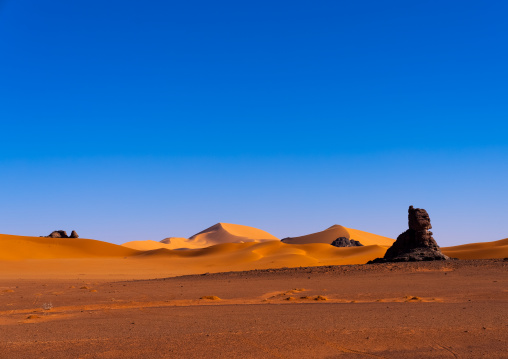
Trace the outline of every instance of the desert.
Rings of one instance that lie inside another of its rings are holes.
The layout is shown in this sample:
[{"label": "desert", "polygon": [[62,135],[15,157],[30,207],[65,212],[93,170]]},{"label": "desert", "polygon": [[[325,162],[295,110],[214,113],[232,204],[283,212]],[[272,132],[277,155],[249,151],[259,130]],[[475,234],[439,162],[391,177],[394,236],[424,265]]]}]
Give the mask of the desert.
[{"label": "desert", "polygon": [[0,0],[0,359],[262,359],[267,358],[508,359],[508,1],[351,1],[235,0],[137,1]]},{"label": "desert", "polygon": [[[186,239],[130,242],[120,245],[83,238],[61,238],[0,235],[0,326],[2,330],[1,352],[4,358],[119,358],[170,358],[174,357],[197,358],[291,358],[296,356],[313,358],[338,357],[416,358],[475,357],[505,358],[508,339],[508,239],[440,248],[448,260],[390,262],[378,264],[365,264],[382,256],[395,243],[393,239],[337,225],[316,233],[282,241],[264,231],[246,226],[220,223]],[[330,244],[337,238],[358,239],[362,246],[336,247]]]}]

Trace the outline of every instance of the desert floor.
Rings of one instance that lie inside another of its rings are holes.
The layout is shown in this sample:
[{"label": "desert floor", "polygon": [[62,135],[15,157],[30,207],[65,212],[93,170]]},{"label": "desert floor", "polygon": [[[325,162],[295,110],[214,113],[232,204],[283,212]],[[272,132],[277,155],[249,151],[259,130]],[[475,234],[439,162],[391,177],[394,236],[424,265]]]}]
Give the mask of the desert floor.
[{"label": "desert floor", "polygon": [[337,266],[260,270],[175,277],[162,279],[132,280],[69,277],[45,278],[43,272],[36,276],[19,278],[3,266],[0,285],[0,358],[7,358],[337,358],[508,358],[508,261],[498,260],[459,260],[446,262]]}]

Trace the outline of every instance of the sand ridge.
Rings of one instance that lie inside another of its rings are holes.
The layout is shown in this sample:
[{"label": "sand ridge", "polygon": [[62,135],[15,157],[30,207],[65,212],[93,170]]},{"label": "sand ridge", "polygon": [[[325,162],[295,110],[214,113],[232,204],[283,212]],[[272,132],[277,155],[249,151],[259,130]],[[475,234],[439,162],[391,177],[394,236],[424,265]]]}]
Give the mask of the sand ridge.
[{"label": "sand ridge", "polygon": [[141,250],[151,250],[160,248],[171,249],[192,249],[203,248],[219,244],[230,243],[262,242],[271,241],[279,241],[278,238],[263,230],[252,227],[242,225],[226,223],[218,223],[192,236],[188,239],[179,237],[169,237],[159,242],[153,241],[133,241],[122,244],[126,247]]},{"label": "sand ridge", "polygon": [[508,258],[508,238],[500,240],[489,242],[474,243],[441,248],[442,252],[449,257],[463,259],[480,259],[503,258]]},{"label": "sand ridge", "polygon": [[79,238],[58,238],[34,237],[11,235],[0,234],[0,260],[48,259],[71,258],[123,257],[135,255],[140,253],[139,251],[106,242],[91,239]]},{"label": "sand ridge", "polygon": [[289,237],[283,239],[284,243],[293,244],[299,244],[320,243],[331,244],[336,238],[343,237],[360,241],[364,246],[373,245],[392,246],[394,239],[358,230],[349,228],[336,224],[322,231],[298,237]]}]

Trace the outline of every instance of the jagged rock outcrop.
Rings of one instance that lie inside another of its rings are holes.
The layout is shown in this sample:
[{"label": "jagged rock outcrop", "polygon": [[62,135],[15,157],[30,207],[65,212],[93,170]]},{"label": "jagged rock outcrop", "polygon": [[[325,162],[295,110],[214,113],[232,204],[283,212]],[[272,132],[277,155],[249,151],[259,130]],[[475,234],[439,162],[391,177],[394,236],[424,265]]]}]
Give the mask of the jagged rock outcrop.
[{"label": "jagged rock outcrop", "polygon": [[387,251],[383,258],[378,258],[368,263],[402,262],[417,261],[447,260],[450,258],[443,254],[432,236],[430,218],[426,210],[410,206],[408,212],[408,221],[409,229],[399,235],[393,245]]},{"label": "jagged rock outcrop", "polygon": [[353,239],[349,239],[346,237],[339,237],[332,242],[331,245],[337,247],[347,247],[364,246],[360,242]]},{"label": "jagged rock outcrop", "polygon": [[66,232],[67,231],[60,230],[56,230],[58,231],[54,231],[49,235],[46,237],[50,238],[69,238]]},{"label": "jagged rock outcrop", "polygon": [[67,235],[66,231],[60,230],[56,230],[58,231],[54,231],[49,235],[44,237],[49,238],[79,238],[78,234],[74,230],[72,231],[70,236]]}]

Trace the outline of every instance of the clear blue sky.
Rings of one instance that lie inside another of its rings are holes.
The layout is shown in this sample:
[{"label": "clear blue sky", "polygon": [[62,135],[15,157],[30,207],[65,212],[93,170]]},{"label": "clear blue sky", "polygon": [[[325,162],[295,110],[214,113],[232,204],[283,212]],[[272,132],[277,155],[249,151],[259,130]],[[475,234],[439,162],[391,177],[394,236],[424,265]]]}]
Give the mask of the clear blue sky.
[{"label": "clear blue sky", "polygon": [[321,230],[336,223],[394,238],[406,228],[407,206],[427,208],[433,222],[435,238],[442,245],[508,238],[508,3],[503,1],[145,1],[70,1],[0,0],[0,233],[43,236],[56,229],[75,230],[82,236],[118,243],[144,239],[160,240],[169,236],[189,236],[219,221],[255,226],[280,237],[300,235]]}]

